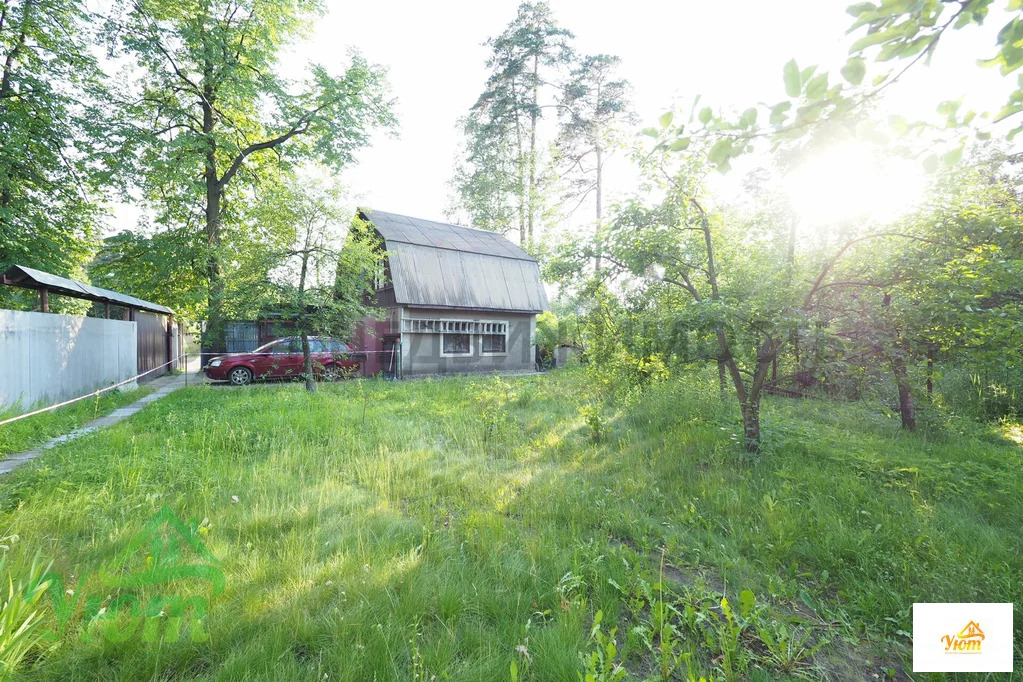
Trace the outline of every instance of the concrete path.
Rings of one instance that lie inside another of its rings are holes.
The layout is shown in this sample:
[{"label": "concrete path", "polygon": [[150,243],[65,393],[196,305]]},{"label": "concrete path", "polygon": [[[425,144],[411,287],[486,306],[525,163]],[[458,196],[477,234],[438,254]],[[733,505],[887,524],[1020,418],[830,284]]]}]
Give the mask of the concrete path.
[{"label": "concrete path", "polygon": [[[0,476],[10,472],[40,456],[47,450],[59,445],[76,439],[81,436],[118,423],[138,412],[151,403],[186,385],[186,378],[189,385],[199,385],[205,377],[194,374],[183,373],[176,375],[167,375],[153,380],[146,385],[155,389],[152,393],[133,403],[115,410],[107,415],[93,420],[78,429],[52,439],[34,449],[10,455],[0,462]],[[197,361],[193,364],[198,365]]]}]

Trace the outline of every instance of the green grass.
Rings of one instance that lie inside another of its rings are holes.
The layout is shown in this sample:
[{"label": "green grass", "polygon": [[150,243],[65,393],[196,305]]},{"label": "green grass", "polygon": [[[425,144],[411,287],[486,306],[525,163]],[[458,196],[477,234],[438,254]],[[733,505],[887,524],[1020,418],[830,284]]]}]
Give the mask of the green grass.
[{"label": "green grass", "polygon": [[[22,678],[41,679],[508,680],[513,662],[520,680],[576,680],[585,667],[609,680],[620,665],[631,679],[749,679],[906,679],[913,601],[1023,601],[1023,448],[986,426],[905,435],[891,417],[871,406],[770,399],[763,415],[768,451],[753,460],[742,454],[736,410],[699,377],[682,377],[618,406],[600,403],[583,371],[564,371],[545,376],[326,384],[313,396],[294,385],[183,388],[121,424],[52,451],[9,477],[0,488],[0,531],[21,536],[10,551],[52,560],[68,586],[91,574],[75,591],[109,602],[117,594],[94,577],[164,505],[193,522],[192,531],[222,563],[227,589],[213,600],[205,625],[209,640],[108,642],[85,620],[82,604],[56,644],[34,648],[21,667]],[[186,578],[175,590],[203,592],[204,584]],[[142,547],[136,558],[141,571],[156,552]]]},{"label": "green grass", "polygon": [[[54,437],[66,434],[76,429],[93,419],[104,416],[151,393],[153,389],[145,385],[134,389],[123,391],[116,390],[108,391],[93,398],[80,401],[53,411],[32,416],[0,427],[0,460],[8,455],[30,449],[47,441]],[[29,410],[10,409],[0,411],[0,420],[15,416]]]}]

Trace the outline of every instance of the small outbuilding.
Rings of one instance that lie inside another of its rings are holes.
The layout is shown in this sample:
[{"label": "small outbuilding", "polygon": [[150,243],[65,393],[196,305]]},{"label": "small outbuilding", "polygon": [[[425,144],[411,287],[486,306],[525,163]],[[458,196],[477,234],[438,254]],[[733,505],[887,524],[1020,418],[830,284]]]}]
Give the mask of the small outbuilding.
[{"label": "small outbuilding", "polygon": [[366,320],[352,341],[370,354],[368,371],[381,370],[399,376],[428,375],[479,372],[519,372],[535,369],[535,317],[549,307],[536,259],[499,233],[363,208],[358,215],[373,226],[385,250],[385,278],[376,292],[376,304],[387,312],[384,321]]}]

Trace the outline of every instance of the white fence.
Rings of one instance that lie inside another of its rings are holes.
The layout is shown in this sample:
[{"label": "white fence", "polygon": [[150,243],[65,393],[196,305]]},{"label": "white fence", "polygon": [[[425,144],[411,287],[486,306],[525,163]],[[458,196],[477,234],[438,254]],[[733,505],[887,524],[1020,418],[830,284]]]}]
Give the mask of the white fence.
[{"label": "white fence", "polygon": [[136,322],[0,309],[0,410],[15,406],[23,410],[41,402],[48,404],[80,395],[134,376],[137,371],[137,339]]}]

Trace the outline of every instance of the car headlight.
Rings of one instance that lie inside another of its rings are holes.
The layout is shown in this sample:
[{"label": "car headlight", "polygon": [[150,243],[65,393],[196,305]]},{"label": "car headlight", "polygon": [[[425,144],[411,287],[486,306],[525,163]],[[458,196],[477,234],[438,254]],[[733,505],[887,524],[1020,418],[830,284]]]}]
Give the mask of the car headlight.
[{"label": "car headlight", "polygon": [[222,363],[222,361],[218,359],[214,359],[216,360],[211,361],[209,366],[212,367],[219,367]]}]

